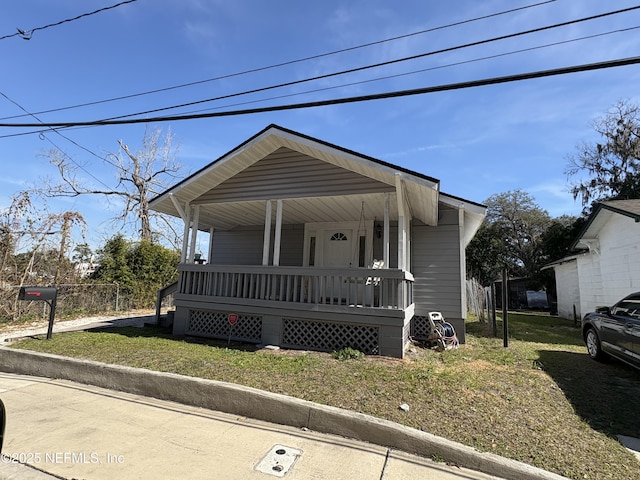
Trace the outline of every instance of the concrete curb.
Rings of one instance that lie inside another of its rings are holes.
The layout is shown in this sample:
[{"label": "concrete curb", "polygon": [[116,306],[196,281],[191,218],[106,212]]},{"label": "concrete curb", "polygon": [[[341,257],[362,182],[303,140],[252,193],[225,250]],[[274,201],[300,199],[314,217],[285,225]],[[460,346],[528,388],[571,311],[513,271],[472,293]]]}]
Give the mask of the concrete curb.
[{"label": "concrete curb", "polygon": [[464,467],[507,479],[532,480],[561,480],[565,477],[513,460],[489,453],[480,452],[470,447],[424,432],[364,414],[228,383],[142,369],[8,348],[3,346],[0,350],[0,369],[4,372],[68,380],[100,387],[248,417],[273,423],[298,427],[305,427],[311,430],[360,440],[429,458],[435,456]]}]

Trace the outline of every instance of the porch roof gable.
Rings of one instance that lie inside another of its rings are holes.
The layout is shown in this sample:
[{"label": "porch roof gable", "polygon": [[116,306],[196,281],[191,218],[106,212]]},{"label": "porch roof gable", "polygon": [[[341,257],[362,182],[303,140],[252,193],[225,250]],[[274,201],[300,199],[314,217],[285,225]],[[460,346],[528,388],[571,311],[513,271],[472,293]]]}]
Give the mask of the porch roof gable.
[{"label": "porch roof gable", "polygon": [[[192,175],[151,200],[150,207],[154,210],[174,216],[181,216],[177,205],[200,204],[200,228],[210,227],[228,229],[238,225],[249,225],[264,217],[264,208],[259,205],[268,199],[285,199],[287,206],[291,206],[294,214],[288,221],[325,221],[357,218],[365,204],[370,214],[380,216],[384,209],[384,194],[395,194],[398,177],[403,186],[405,199],[412,216],[429,225],[437,225],[439,189],[439,180],[271,124],[253,137]],[[395,196],[391,210],[392,219],[397,214]]]}]

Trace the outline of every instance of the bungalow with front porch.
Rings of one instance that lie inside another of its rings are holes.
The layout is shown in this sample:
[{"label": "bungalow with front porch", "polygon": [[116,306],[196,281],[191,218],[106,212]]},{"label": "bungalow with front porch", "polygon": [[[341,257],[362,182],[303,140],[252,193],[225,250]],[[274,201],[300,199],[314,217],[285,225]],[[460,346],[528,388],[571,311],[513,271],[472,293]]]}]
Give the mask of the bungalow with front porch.
[{"label": "bungalow with front porch", "polygon": [[[460,340],[464,342],[465,296],[465,249],[485,216],[485,206],[442,193],[437,180],[272,124],[228,153],[150,201],[151,209],[184,220],[184,239],[176,294],[173,334],[238,340],[285,347],[332,351],[348,346],[368,353],[402,358],[411,335],[422,336],[429,334],[428,311],[439,311],[454,326]],[[208,250],[204,256],[197,250],[198,236],[208,236]]]}]

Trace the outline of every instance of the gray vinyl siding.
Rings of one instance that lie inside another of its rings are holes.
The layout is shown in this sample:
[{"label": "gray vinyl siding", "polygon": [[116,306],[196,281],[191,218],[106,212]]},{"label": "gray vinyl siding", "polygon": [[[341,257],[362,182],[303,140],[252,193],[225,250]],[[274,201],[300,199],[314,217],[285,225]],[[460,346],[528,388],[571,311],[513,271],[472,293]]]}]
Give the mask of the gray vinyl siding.
[{"label": "gray vinyl siding", "polygon": [[466,317],[463,306],[465,302],[464,291],[463,265],[464,257],[461,251],[460,229],[457,210],[444,208],[441,204],[440,209],[441,216],[437,227],[428,226],[415,222],[412,228],[412,272],[415,278],[414,287],[414,300],[416,308],[416,315],[425,315],[431,311],[440,311],[446,319],[462,319]]},{"label": "gray vinyl siding", "polygon": [[196,204],[212,203],[293,198],[347,195],[395,191],[395,187],[375,180],[283,147],[218,185],[191,203]]},{"label": "gray vinyl siding", "polygon": [[[220,265],[262,265],[264,225],[255,226],[241,227],[228,231],[218,231],[214,232],[212,256],[210,263]],[[280,266],[302,266],[303,262],[304,234],[304,225],[282,225],[280,262]],[[270,246],[272,251],[274,236],[272,232]],[[272,253],[269,260],[272,264]]]}]

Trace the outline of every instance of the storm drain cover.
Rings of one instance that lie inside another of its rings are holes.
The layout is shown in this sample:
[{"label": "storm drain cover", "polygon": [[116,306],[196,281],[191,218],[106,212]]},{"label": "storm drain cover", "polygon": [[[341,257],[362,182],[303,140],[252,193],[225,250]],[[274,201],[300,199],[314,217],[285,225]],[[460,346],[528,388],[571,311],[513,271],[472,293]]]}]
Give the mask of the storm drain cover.
[{"label": "storm drain cover", "polygon": [[302,454],[301,450],[281,445],[275,445],[258,464],[255,469],[260,472],[278,477],[284,477],[288,471]]}]

